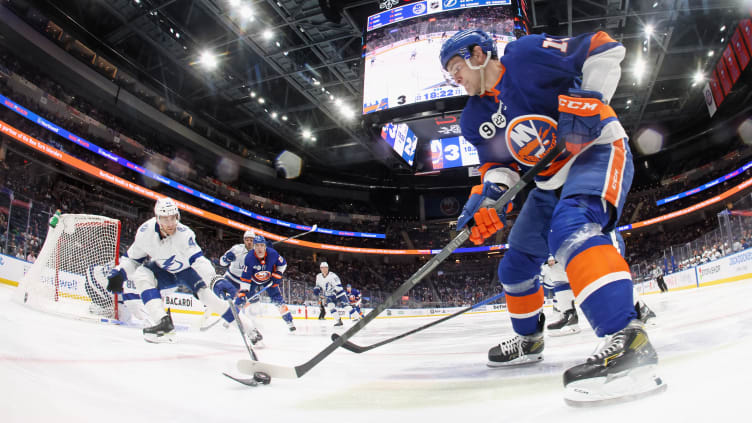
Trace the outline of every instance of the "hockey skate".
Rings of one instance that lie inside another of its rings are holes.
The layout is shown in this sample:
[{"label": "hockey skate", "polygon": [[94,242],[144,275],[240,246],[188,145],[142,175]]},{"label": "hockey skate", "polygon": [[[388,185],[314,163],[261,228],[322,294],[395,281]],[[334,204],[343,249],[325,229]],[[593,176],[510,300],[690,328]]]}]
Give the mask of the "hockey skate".
[{"label": "hockey skate", "polygon": [[343,326],[343,322],[341,318],[337,318],[337,322],[333,325],[336,327]]},{"label": "hockey skate", "polygon": [[584,363],[571,368],[564,373],[563,380],[565,388],[565,402],[570,405],[579,407],[583,406],[600,405],[637,399],[665,390],[667,386],[656,374],[658,359],[657,354],[651,344],[640,320],[635,319],[624,329],[606,338],[602,347]]},{"label": "hockey skate", "polygon": [[638,314],[638,318],[647,326],[655,327],[657,323],[656,320],[656,315],[643,301],[639,301],[635,304],[635,308]]},{"label": "hockey skate", "polygon": [[176,335],[173,322],[172,322],[170,310],[168,309],[166,316],[162,317],[158,324],[143,329],[143,334],[146,341],[152,343],[171,343],[175,342]]},{"label": "hockey skate", "polygon": [[287,322],[288,328],[290,332],[295,332],[296,330],[296,328],[293,322],[291,321],[289,322]]},{"label": "hockey skate", "polygon": [[541,313],[539,317],[537,330],[534,334],[525,336],[515,334],[515,335],[504,340],[500,344],[493,347],[489,350],[488,355],[489,360],[487,364],[490,367],[499,367],[519,365],[537,362],[543,359],[542,353],[544,348],[543,329],[545,321],[545,316]]},{"label": "hockey skate", "polygon": [[248,338],[252,345],[256,346],[259,342],[263,340],[263,336],[261,334],[258,330],[258,329],[254,328],[247,334],[247,338]]},{"label": "hockey skate", "polygon": [[573,302],[572,304],[572,308],[561,312],[558,320],[548,325],[547,328],[550,336],[564,336],[574,334],[580,332],[580,328],[578,322],[578,315]]}]

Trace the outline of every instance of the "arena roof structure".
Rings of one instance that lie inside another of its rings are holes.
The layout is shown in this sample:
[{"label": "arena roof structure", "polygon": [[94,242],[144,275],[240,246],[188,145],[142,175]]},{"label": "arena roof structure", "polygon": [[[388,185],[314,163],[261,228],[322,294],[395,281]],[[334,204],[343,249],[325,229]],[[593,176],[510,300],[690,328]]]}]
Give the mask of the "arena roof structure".
[{"label": "arena roof structure", "polygon": [[[354,175],[352,181],[367,180],[378,181],[389,180],[396,174],[410,173],[391,151],[382,147],[363,123],[360,113],[363,74],[362,39],[366,17],[381,10],[378,0],[111,0],[48,0],[29,3],[108,60],[165,99],[167,103],[184,107],[213,127],[239,139],[244,145],[269,159],[285,148],[297,152],[311,165],[325,173]],[[746,0],[534,0],[526,1],[531,32],[566,36],[603,29],[627,47],[621,82],[611,103],[632,137],[645,127],[655,128],[665,140],[664,149],[683,144],[715,124],[741,116],[752,99],[747,76],[736,83],[712,119],[705,104],[703,89],[741,18],[751,17]]]}]

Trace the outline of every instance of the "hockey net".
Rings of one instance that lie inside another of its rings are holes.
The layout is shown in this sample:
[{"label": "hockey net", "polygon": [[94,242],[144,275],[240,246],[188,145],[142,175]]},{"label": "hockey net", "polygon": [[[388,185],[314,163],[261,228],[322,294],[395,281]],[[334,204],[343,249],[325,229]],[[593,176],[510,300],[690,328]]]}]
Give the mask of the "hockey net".
[{"label": "hockey net", "polygon": [[26,273],[19,286],[19,299],[28,305],[41,310],[72,317],[89,319],[118,318],[117,297],[106,290],[107,282],[106,275],[113,266],[117,266],[121,226],[120,221],[102,216],[78,214],[62,214],[55,228],[50,228],[43,246],[37,259]]}]

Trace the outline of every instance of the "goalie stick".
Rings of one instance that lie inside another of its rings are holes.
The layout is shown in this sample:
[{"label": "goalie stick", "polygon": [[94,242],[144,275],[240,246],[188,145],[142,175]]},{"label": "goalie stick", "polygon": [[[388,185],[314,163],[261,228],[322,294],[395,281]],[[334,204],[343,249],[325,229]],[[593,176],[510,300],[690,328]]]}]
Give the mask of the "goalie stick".
[{"label": "goalie stick", "polygon": [[272,243],[272,246],[274,246],[292,239],[295,239],[303,236],[316,231],[317,229],[317,224],[314,224],[309,231],[308,231],[292,236]]},{"label": "goalie stick", "polygon": [[[462,309],[454,313],[432,322],[396,336],[368,346],[360,346],[349,341],[343,343],[342,347],[348,350],[359,354],[392,342],[436,325],[465,313],[473,309],[489,303],[503,296],[505,294],[501,293],[470,306]],[[331,340],[336,341],[340,336],[335,333],[331,335]]]},{"label": "goalie stick", "polygon": [[[384,310],[396,302],[465,242],[469,239],[471,232],[469,223],[436,255],[429,260],[382,303],[361,319],[329,345],[313,357],[304,363],[294,367],[241,359],[237,364],[238,371],[248,374],[252,374],[256,371],[262,371],[273,377],[288,378],[300,378],[317,365],[374,319]],[[531,168],[493,204],[493,208],[500,210],[518,193],[533,180],[535,176],[547,166],[564,149],[564,142],[557,144]]]}]

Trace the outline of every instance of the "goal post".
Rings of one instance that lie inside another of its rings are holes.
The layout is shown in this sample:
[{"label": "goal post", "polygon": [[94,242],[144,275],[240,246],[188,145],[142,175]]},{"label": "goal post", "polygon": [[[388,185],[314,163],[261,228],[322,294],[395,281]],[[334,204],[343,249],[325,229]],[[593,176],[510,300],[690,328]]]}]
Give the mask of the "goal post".
[{"label": "goal post", "polygon": [[44,311],[83,319],[118,318],[117,297],[106,290],[107,282],[106,275],[112,267],[118,264],[121,228],[120,220],[101,216],[81,214],[62,214],[55,228],[50,228],[42,248],[36,260],[25,274],[19,286],[18,298],[25,304]]}]

